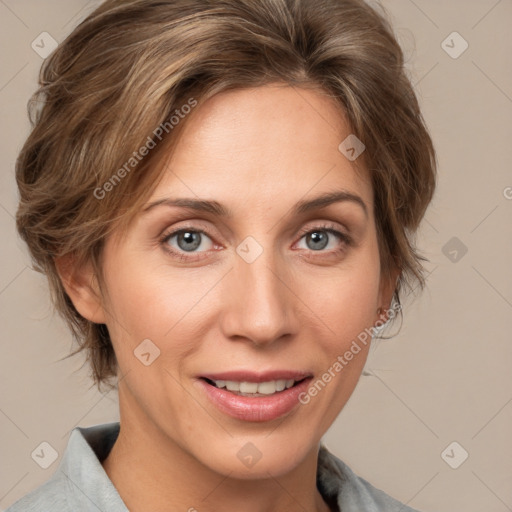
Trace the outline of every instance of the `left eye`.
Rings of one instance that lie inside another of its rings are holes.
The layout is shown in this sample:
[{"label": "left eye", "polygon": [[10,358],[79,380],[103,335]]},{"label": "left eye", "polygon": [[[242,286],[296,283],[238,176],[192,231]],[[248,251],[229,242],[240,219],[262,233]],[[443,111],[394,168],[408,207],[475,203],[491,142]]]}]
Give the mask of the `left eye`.
[{"label": "left eye", "polygon": [[[301,240],[305,239],[306,245],[305,249],[309,250],[318,251],[324,250],[327,246],[332,238],[338,238],[338,240],[345,241],[345,237],[342,233],[338,231],[333,229],[321,228],[317,228],[307,232],[307,233],[302,236]],[[337,244],[334,241],[334,247],[328,247],[328,249],[335,249]]]}]

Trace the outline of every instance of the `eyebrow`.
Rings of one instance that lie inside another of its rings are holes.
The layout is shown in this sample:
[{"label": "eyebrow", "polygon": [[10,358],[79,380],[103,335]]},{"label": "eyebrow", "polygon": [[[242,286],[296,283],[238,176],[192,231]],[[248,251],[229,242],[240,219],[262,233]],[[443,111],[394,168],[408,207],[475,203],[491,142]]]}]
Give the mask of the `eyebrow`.
[{"label": "eyebrow", "polygon": [[[211,200],[200,200],[192,198],[165,198],[149,203],[143,210],[143,215],[158,206],[177,207],[181,207],[200,212],[209,213],[221,217],[230,218],[234,217],[232,211],[217,201]],[[335,192],[325,193],[311,199],[301,200],[292,208],[293,214],[303,214],[313,210],[324,208],[332,204],[340,202],[351,202],[360,206],[363,210],[367,218],[368,216],[368,209],[366,204],[361,197],[353,193],[346,191],[337,191]]]}]

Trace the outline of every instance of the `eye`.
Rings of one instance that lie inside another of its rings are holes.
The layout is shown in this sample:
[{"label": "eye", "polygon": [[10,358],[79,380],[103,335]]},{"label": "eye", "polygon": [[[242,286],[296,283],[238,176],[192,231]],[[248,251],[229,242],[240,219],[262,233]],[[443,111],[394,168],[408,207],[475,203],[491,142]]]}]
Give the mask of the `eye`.
[{"label": "eye", "polygon": [[194,253],[207,251],[212,249],[214,244],[211,239],[205,231],[194,228],[183,228],[173,232],[165,234],[162,239],[162,243],[167,251],[178,256],[178,257],[187,258],[186,253]]},{"label": "eye", "polygon": [[[298,247],[317,252],[322,251],[327,253],[332,252],[337,252],[342,250],[347,246],[351,244],[351,238],[344,233],[338,230],[335,225],[329,224],[315,227],[302,232],[301,240],[304,239],[306,247]],[[324,251],[326,248],[331,250]]]}]

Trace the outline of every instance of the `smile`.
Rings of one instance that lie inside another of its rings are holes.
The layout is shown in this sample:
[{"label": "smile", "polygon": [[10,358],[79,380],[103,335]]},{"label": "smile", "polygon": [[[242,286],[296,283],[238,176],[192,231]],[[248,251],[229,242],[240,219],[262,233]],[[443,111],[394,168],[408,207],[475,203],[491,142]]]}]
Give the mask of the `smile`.
[{"label": "smile", "polygon": [[272,395],[294,386],[298,382],[293,379],[289,379],[271,380],[259,383],[244,381],[240,382],[238,381],[214,380],[206,379],[208,383],[213,385],[220,389],[225,389],[239,396],[265,396]]},{"label": "smile", "polygon": [[[244,421],[257,422],[271,421],[287,414],[300,405],[299,396],[306,391],[314,376],[300,372],[279,372],[279,376],[287,377],[289,378],[273,378],[278,372],[257,375],[244,372],[229,372],[229,379],[209,376],[201,376],[196,381],[208,402],[225,415]],[[227,372],[221,376],[228,376]]]}]

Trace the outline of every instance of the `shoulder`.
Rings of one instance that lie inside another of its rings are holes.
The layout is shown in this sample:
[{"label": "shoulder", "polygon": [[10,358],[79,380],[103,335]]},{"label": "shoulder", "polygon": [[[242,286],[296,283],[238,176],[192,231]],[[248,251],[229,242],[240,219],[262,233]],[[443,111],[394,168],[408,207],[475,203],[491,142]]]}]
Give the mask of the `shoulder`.
[{"label": "shoulder", "polygon": [[66,497],[72,492],[70,485],[63,473],[58,471],[46,482],[21,498],[8,508],[5,512],[40,512],[44,510],[50,510],[53,512],[68,512],[70,508]]},{"label": "shoulder", "polygon": [[108,510],[114,512],[127,512],[126,508],[115,488],[103,469],[101,463],[110,450],[119,432],[119,422],[97,425],[90,427],[77,427],[72,431],[65,451],[59,465],[54,473],[47,482],[25,495],[8,508],[6,512],[40,512],[44,511],[61,512],[66,512],[78,510]]},{"label": "shoulder", "polygon": [[325,446],[321,444],[319,456],[318,484],[327,495],[336,496],[339,508],[345,512],[418,512],[382,491],[354,473],[347,464],[333,454],[329,452]]}]

